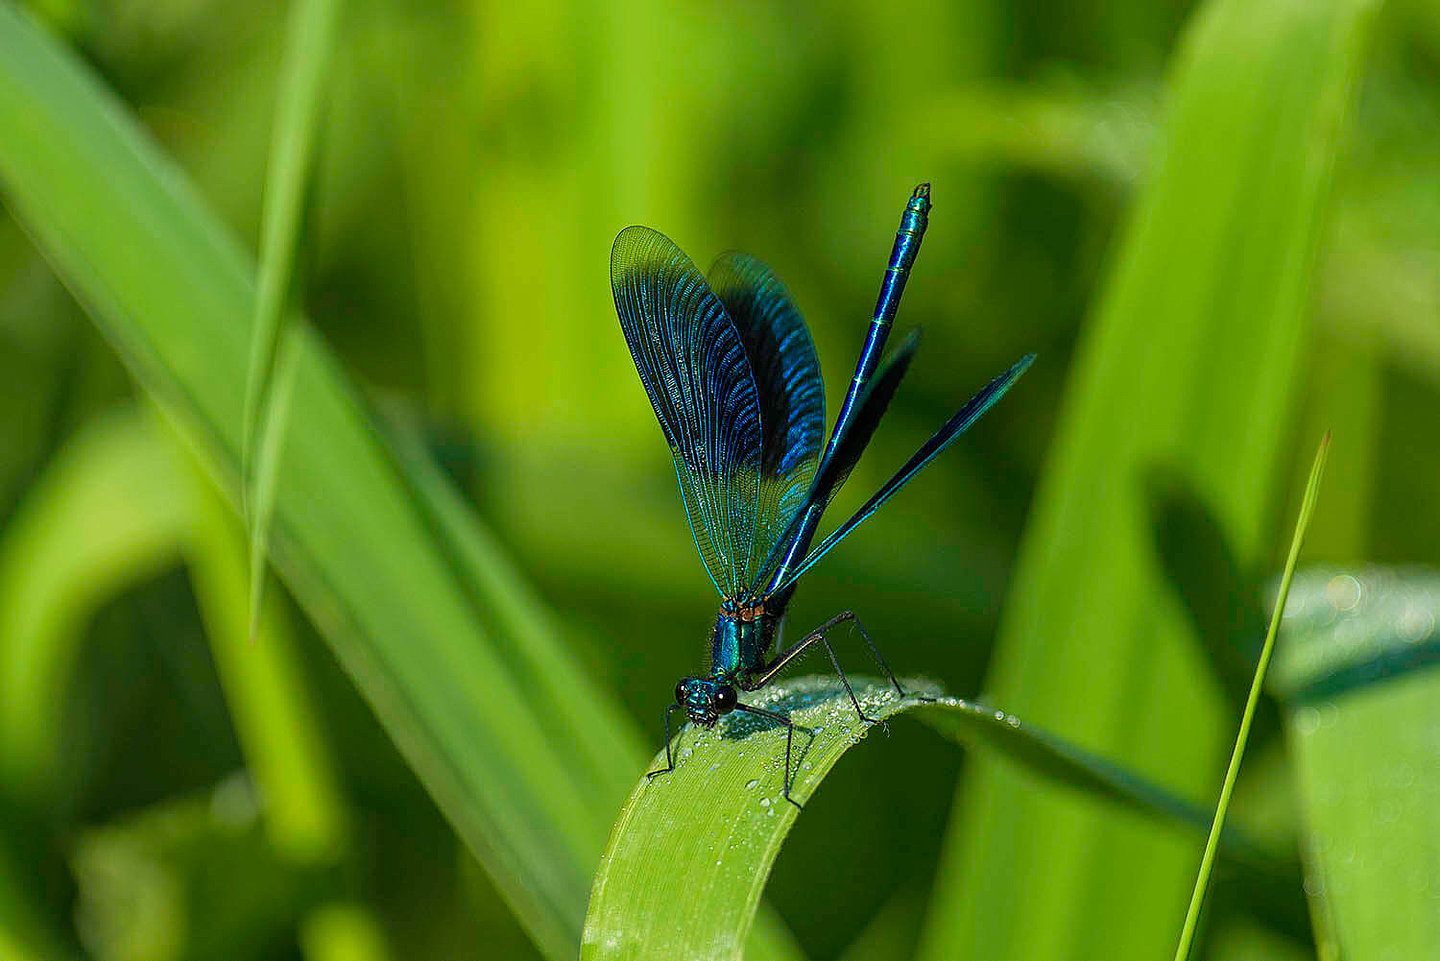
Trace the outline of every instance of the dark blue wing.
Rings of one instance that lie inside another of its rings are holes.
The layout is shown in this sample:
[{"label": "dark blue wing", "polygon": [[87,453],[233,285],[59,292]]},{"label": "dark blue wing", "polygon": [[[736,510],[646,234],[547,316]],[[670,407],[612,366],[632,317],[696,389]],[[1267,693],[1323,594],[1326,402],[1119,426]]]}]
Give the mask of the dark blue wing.
[{"label": "dark blue wing", "polygon": [[723,596],[735,597],[746,584],[751,561],[763,447],[759,391],[738,329],[693,262],[663,234],[635,225],[618,234],[611,253],[611,280],[619,320],[640,376],[671,449],[695,540],[710,576]]},{"label": "dark blue wing", "polygon": [[1035,354],[1025,356],[1008,370],[995,378],[973,397],[928,441],[849,519],[807,554],[803,562],[781,580],[775,587],[777,591],[789,586],[911,480],[922,469],[957,438],[967,430],[1005,394],[1034,361]]},{"label": "dark blue wing", "polygon": [[779,590],[778,585],[793,581],[791,574],[794,564],[799,563],[831,498],[845,481],[866,447],[907,371],[919,344],[920,334],[918,329],[911,332],[902,345],[879,365],[842,433],[832,439],[810,487],[804,496],[800,511],[762,563],[756,579],[752,581],[748,596],[772,595]]},{"label": "dark blue wing", "polygon": [[904,377],[920,343],[921,333],[917,327],[909,333],[899,348],[886,358],[875,374],[856,408],[849,425],[841,435],[832,439],[833,447],[809,495],[808,501],[824,508],[844,483],[864,452]]},{"label": "dark blue wing", "polygon": [[706,278],[740,333],[758,389],[763,437],[752,563],[758,569],[803,503],[817,467],[824,434],[824,394],[818,358],[810,334],[787,289],[763,263],[745,254],[728,251],[713,262]]}]

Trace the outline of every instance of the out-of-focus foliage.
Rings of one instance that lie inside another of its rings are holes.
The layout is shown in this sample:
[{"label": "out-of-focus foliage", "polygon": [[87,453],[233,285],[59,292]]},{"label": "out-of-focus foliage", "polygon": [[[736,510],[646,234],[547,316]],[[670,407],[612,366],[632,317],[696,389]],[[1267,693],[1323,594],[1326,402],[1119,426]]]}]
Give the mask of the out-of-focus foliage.
[{"label": "out-of-focus foliage", "polygon": [[[606,701],[535,722],[553,732],[618,705],[615,785],[640,775],[634,730],[656,747],[675,678],[701,669],[714,595],[690,544],[667,455],[615,324],[605,269],[610,239],[627,223],[654,225],[701,261],[730,246],[756,253],[784,278],[813,327],[833,402],[844,388],[903,198],[919,179],[933,182],[937,208],[898,323],[926,325],[926,346],[836,511],[855,505],[978,385],[1025,351],[1041,354],[1026,381],[918,482],[807,577],[792,609],[792,632],[853,607],[902,673],[928,673],[962,696],[983,689],[1012,564],[1056,425],[1070,419],[1072,353],[1106,271],[1117,263],[1116,228],[1156,167],[1156,131],[1175,106],[1163,93],[1195,4],[852,3],[820,11],[764,0],[738,5],[354,1],[342,7],[304,249],[304,311],[398,433],[419,431],[529,584],[489,568],[501,635],[538,618]],[[537,957],[526,929],[405,762],[334,652],[275,589],[275,641],[245,647],[244,560],[238,533],[177,446],[132,412],[139,390],[46,261],[65,265],[7,214],[0,224],[0,591],[5,675],[5,787],[0,815],[0,952],[22,957],[185,958],[258,958]],[[1234,571],[1184,571],[1185,549],[1164,542],[1165,510],[1143,511],[1159,463],[1113,480],[1140,512],[1125,522],[1154,536],[1155,582],[1126,606],[1161,611],[1169,645],[1255,621],[1260,588],[1275,568],[1313,438],[1333,425],[1335,448],[1305,557],[1338,563],[1440,563],[1435,411],[1440,408],[1440,84],[1440,16],[1421,0],[1394,0],[1371,24],[1348,125],[1333,150],[1334,186],[1320,216],[1312,286],[1294,293],[1308,328],[1266,427],[1268,465],[1294,475],[1221,479],[1249,491],[1242,536],[1211,489],[1181,491],[1211,512]],[[88,64],[197,187],[203,204],[255,251],[289,6],[192,0],[32,0],[25,12]],[[931,735],[900,725],[848,755],[796,822],[765,893],[810,957],[913,957],[962,763]],[[1360,894],[1360,920],[1334,919],[1348,958],[1395,943],[1366,933],[1382,876],[1356,871],[1336,833],[1380,838],[1389,850],[1427,850],[1384,817],[1387,801],[1437,820],[1433,801],[1385,766],[1387,753],[1419,750],[1423,707],[1387,699],[1425,681],[1424,666],[1329,713],[1285,702],[1285,732],[1247,762],[1232,818],[1280,845],[1302,838],[1328,889]],[[1071,694],[1042,713],[1048,728],[1109,750],[1081,714],[1095,705],[1077,675],[1039,662],[1089,659],[1120,695],[1112,718],[1164,752],[1177,740],[1144,704],[1198,698],[1212,710],[1201,738],[1226,742],[1225,674],[1252,648],[1196,645],[1168,688],[1149,687],[1149,634],[1100,651],[1048,635],[1005,653]],[[1115,904],[1153,930],[1180,928],[1173,890],[1082,868],[1108,855],[1088,847],[1060,905],[1026,907],[1048,855],[990,858],[973,883],[994,885],[1037,939],[1075,931],[1114,945],[1092,905]],[[1313,956],[1305,934],[1262,926],[1221,881],[1202,953],[1215,958]],[[1194,457],[1239,435],[1245,415],[1218,401],[1171,425],[1170,447]],[[1174,199],[1173,223],[1251,219],[1274,197],[1199,191]],[[1250,349],[1242,340],[1195,347],[1194,370],[1217,399],[1249,396],[1221,353]],[[1254,77],[1209,105],[1220,121],[1285,101]],[[1095,460],[1126,446],[1133,418],[1122,402],[1095,426]],[[1331,796],[1324,785],[1364,761],[1391,794]],[[595,853],[621,796],[615,793],[574,823]],[[1218,759],[1177,780],[1203,799],[1219,781]],[[339,473],[314,490],[373,491],[374,480]],[[376,588],[401,624],[417,599]],[[1182,876],[1199,850],[1168,834]],[[1107,608],[1073,615],[1129,631]],[[17,213],[24,204],[0,178],[0,200]],[[274,753],[290,731],[304,746]]]},{"label": "out-of-focus foliage", "polygon": [[[1218,532],[1245,566],[1267,567],[1288,538],[1271,534],[1271,509],[1288,457],[1282,445],[1297,402],[1300,349],[1308,328],[1313,256],[1330,196],[1332,157],[1351,112],[1350,93],[1367,36],[1369,4],[1345,1],[1306,4],[1217,1],[1200,10],[1174,60],[1152,176],[1120,240],[1113,268],[1080,344],[1050,463],[1037,493],[996,648],[989,693],[1001,703],[1196,794],[1206,793],[1227,756],[1237,715],[1223,710],[1191,623],[1170,595],[1157,554],[1145,480],[1158,469],[1168,471],[1213,512]],[[1176,941],[1171,920],[1193,889],[1194,852],[1181,840],[1078,804],[982,763],[964,778],[923,956],[937,961],[953,956],[1085,959],[1103,955],[1163,957]],[[1105,893],[1122,886],[1144,890],[1154,907],[1141,913]],[[1013,874],[991,880],[990,864],[1014,864]],[[1030,912],[1009,909],[1022,902],[1053,923],[1036,925]]]},{"label": "out-of-focus foliage", "polygon": [[1274,685],[1286,707],[1286,730],[1294,746],[1296,777],[1308,827],[1303,846],[1310,861],[1308,885],[1326,910],[1318,912],[1317,938],[1322,958],[1427,957],[1440,941],[1440,840],[1433,826],[1440,799],[1440,726],[1437,722],[1437,664],[1440,654],[1435,635],[1440,593],[1433,572],[1368,570],[1354,573],[1315,571],[1297,585],[1285,615],[1292,642],[1277,666]]}]

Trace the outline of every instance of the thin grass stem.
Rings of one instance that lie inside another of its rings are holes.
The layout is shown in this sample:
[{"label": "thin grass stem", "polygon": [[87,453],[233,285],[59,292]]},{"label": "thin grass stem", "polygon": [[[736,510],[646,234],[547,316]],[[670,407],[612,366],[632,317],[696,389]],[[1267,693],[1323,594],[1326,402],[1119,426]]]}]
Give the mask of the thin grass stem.
[{"label": "thin grass stem", "polygon": [[1286,603],[1298,557],[1316,500],[1330,441],[1328,430],[1321,441],[1310,473],[1264,644],[1258,661],[1211,827],[1175,955],[1175,961],[1185,961],[1189,958],[1233,791],[1238,775]]}]

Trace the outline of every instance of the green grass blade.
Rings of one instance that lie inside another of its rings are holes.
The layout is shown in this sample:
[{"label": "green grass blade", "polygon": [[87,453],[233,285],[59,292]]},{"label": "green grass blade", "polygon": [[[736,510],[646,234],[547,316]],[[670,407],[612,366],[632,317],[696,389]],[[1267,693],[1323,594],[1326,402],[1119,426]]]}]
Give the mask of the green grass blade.
[{"label": "green grass blade", "polygon": [[245,484],[250,543],[250,628],[255,631],[263,598],[267,548],[280,455],[288,413],[289,385],[293,378],[292,351],[282,350],[284,323],[289,315],[294,266],[310,190],[326,84],[339,16],[339,0],[295,0],[291,13],[276,120],[264,196],[255,311],[246,384],[241,462]]},{"label": "green grass blade", "polygon": [[[344,849],[349,819],[319,720],[313,714],[298,653],[280,608],[267,610],[254,629],[246,631],[247,574],[244,536],[231,513],[192,460],[189,471],[191,515],[187,533],[186,562],[219,677],[248,769],[266,803],[265,822],[268,835],[279,854],[298,863],[311,865],[336,862]],[[177,450],[177,469],[184,469],[185,453]]]},{"label": "green grass blade", "polygon": [[[570,958],[578,941],[590,879],[613,810],[623,798],[596,792],[574,778],[571,746],[551,740],[528,695],[532,678],[515,673],[503,652],[510,639],[482,628],[474,616],[475,600],[457,575],[351,388],[315,337],[301,327],[284,469],[276,486],[275,560],[292,589],[453,824],[478,856],[535,940],[553,958]],[[239,490],[245,365],[255,314],[251,269],[239,247],[91,75],[12,7],[0,4],[0,175],[7,201],[147,390],[160,399],[232,498]],[[611,697],[591,683],[569,693],[575,701]],[[635,772],[640,759],[617,751],[612,763]],[[569,657],[551,636],[554,658]],[[633,733],[615,737],[616,744],[634,743]]]},{"label": "green grass blade", "polygon": [[39,905],[34,884],[27,884],[22,873],[13,865],[11,852],[0,848],[0,957],[8,961],[89,961],[88,956],[79,947],[67,943],[47,925],[46,911]]},{"label": "green grass blade", "polygon": [[[673,741],[676,770],[654,779],[642,778],[620,813],[594,881],[581,952],[582,959],[739,959],[773,859],[799,811],[782,796],[786,734],[777,724],[735,713],[710,732],[687,725]],[[841,755],[867,733],[841,686],[832,678],[801,678],[752,695],[749,703],[790,713],[796,725],[792,796],[803,805]],[[901,701],[889,686],[869,679],[850,679],[868,714],[882,720],[920,703],[914,697]],[[696,830],[695,819],[703,811],[705,830]]]},{"label": "green grass blade", "polygon": [[[737,958],[771,865],[799,811],[782,797],[785,730],[735,714],[713,732],[687,727],[673,740],[677,770],[654,779],[642,779],[617,820],[592,893],[582,956],[588,959]],[[1168,821],[1203,831],[1208,824],[1206,812],[1138,776],[1001,711],[951,697],[899,699],[884,681],[850,678],[867,713],[882,720],[908,711],[957,743],[995,753],[1018,765],[1033,782],[1037,776]],[[790,712],[797,725],[792,796],[803,804],[843,754],[868,734],[836,678],[814,676],[780,684],[755,696],[754,704]],[[1233,834],[1226,836],[1226,854],[1274,875],[1275,858]],[[910,690],[936,694],[930,685],[907,680]],[[704,811],[704,830],[696,830],[696,811]],[[663,750],[652,763],[652,770],[664,764]]]},{"label": "green grass blade", "polygon": [[257,441],[258,447],[249,473],[245,474],[249,555],[248,580],[248,624],[250,636],[254,636],[259,627],[263,603],[270,530],[272,523],[287,426],[294,388],[296,347],[292,330],[283,334],[275,362],[275,371],[263,393],[257,415],[261,420]]},{"label": "green grass blade", "polygon": [[1223,526],[1199,495],[1181,481],[1158,472],[1148,480],[1151,524],[1158,557],[1168,582],[1185,609],[1214,678],[1219,683],[1236,718],[1243,712],[1265,634],[1265,617],[1262,586],[1250,571],[1244,571],[1224,535]]},{"label": "green grass blade", "polygon": [[292,282],[292,271],[300,238],[307,187],[314,165],[315,147],[324,104],[324,86],[332,57],[340,0],[296,0],[291,10],[281,85],[265,190],[255,304],[255,323],[251,338],[244,411],[243,452],[247,468],[255,452],[262,421],[262,409],[269,391]]},{"label": "green grass blade", "polygon": [[[185,491],[156,461],[165,458],[164,447],[131,411],[99,417],[72,436],[36,480],[4,529],[0,545],[0,710],[0,819],[13,834],[0,851],[0,957],[20,960],[81,957],[80,951],[65,943],[66,933],[52,929],[57,914],[43,902],[48,887],[33,861],[37,853],[27,846],[58,828],[48,814],[64,776],[53,760],[62,754],[66,696],[92,615],[118,594],[158,574],[178,561],[186,532]],[[45,838],[34,847],[52,854]]]},{"label": "green grass blade", "polygon": [[1235,744],[1226,772],[1175,955],[1176,961],[1185,961],[1189,958],[1230,802],[1273,651],[1281,619],[1285,609],[1296,565],[1317,497],[1331,438],[1327,432],[1319,445],[1305,491],[1270,622],[1242,716]]},{"label": "green grass blade", "polygon": [[168,452],[135,413],[126,411],[95,419],[70,439],[30,491],[0,540],[0,677],[0,782],[6,794],[27,803],[46,804],[57,772],[51,760],[60,753],[64,697],[86,628],[100,605],[179,562],[189,516],[185,488],[163,464]]},{"label": "green grass blade", "polygon": [[[1170,470],[1212,508],[1244,571],[1270,564],[1268,530],[1284,476],[1286,437],[1294,412],[1313,272],[1337,145],[1345,124],[1372,4],[1369,0],[1215,0],[1202,6],[1175,56],[1150,173],[1113,258],[1112,274],[1080,342],[1053,448],[1022,544],[986,689],[988,699],[1192,796],[1209,790],[1207,773],[1228,750],[1228,712],[1216,690],[1193,682],[1206,668],[1180,607],[1169,598],[1147,524],[1144,479],[1159,467]],[[921,958],[1151,959],[1169,955],[1195,869],[1191,845],[1132,821],[1105,817],[982,759],[966,769],[922,944]]]},{"label": "green grass blade", "polygon": [[1440,912],[1436,912],[1436,873],[1440,866],[1440,778],[1435,771],[1440,745],[1440,578],[1433,570],[1317,570],[1299,574],[1287,608],[1271,684],[1284,703],[1287,736],[1293,752],[1303,820],[1308,879],[1321,961],[1440,957]]}]

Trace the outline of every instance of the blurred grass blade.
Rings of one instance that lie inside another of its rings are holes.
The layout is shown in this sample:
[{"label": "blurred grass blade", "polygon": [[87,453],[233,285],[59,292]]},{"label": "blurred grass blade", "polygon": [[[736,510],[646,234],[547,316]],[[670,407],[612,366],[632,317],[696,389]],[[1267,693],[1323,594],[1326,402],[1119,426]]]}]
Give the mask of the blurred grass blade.
[{"label": "blurred grass blade", "polygon": [[339,13],[339,0],[293,0],[264,197],[255,311],[246,384],[241,462],[251,546],[249,622],[252,634],[257,626],[265,579],[267,547],[278,467],[288,410],[289,386],[293,378],[293,351],[282,350],[284,324],[292,309],[290,293],[294,287],[294,264],[309,199],[313,199],[312,176]]},{"label": "blurred grass blade", "polygon": [[189,513],[185,489],[165,466],[169,453],[133,411],[122,411],[92,420],[67,442],[30,491],[0,540],[0,691],[0,786],[23,803],[46,804],[58,773],[53,762],[59,755],[66,690],[81,641],[95,611],[120,593],[178,563]]},{"label": "blurred grass blade", "polygon": [[[246,539],[243,528],[193,458],[177,450],[176,467],[188,475],[193,489],[185,557],[230,715],[245,755],[247,768],[262,801],[263,825],[273,848],[286,861],[309,868],[331,868],[342,863],[347,852],[352,816],[337,778],[335,762],[314,705],[282,606],[272,605],[246,627],[244,604],[255,584],[246,567]],[[301,922],[300,940],[307,961],[385,961],[389,956],[378,919],[368,905],[340,897],[311,908]],[[285,384],[277,383],[277,402],[283,404]]]},{"label": "blurred grass blade", "polygon": [[331,904],[315,910],[303,922],[298,939],[307,961],[385,961],[389,956],[383,931],[372,914],[361,906],[347,904]]},{"label": "blurred grass blade", "polygon": [[43,901],[55,882],[40,863],[63,850],[51,812],[56,803],[55,790],[64,780],[56,760],[63,756],[61,736],[72,670],[92,616],[117,594],[160,573],[178,560],[188,512],[184,490],[163,467],[167,451],[131,410],[93,419],[63,446],[28,491],[0,538],[0,757],[0,819],[8,833],[0,843],[0,958],[26,961],[81,956],[79,950],[65,944],[66,932],[54,929],[57,912]]},{"label": "blurred grass blade", "polygon": [[1331,438],[1327,432],[1319,445],[1305,491],[1270,622],[1241,719],[1236,741],[1220,792],[1215,813],[1175,955],[1176,961],[1186,961],[1190,957],[1195,935],[1231,798],[1248,741],[1249,734],[1274,649],[1275,640],[1286,604],[1298,557],[1316,500]]},{"label": "blurred grass blade", "polygon": [[11,852],[0,847],[0,959],[11,961],[88,961],[88,956],[78,947],[63,940],[63,935],[51,929],[52,919],[43,917],[48,913],[40,906],[38,886],[22,881],[23,872],[14,865]]},{"label": "blurred grass blade", "polygon": [[297,346],[293,329],[282,332],[273,375],[268,379],[257,414],[262,421],[257,438],[258,448],[252,465],[252,473],[245,475],[249,550],[248,585],[248,633],[253,638],[259,628],[266,580],[268,545],[291,402],[293,397]]},{"label": "blurred grass blade", "polygon": [[[275,560],[294,592],[457,830],[478,856],[537,943],[553,958],[571,958],[579,938],[590,876],[613,811],[622,798],[591,790],[572,775],[580,761],[569,744],[550,739],[528,696],[533,680],[512,670],[502,652],[509,639],[485,630],[473,616],[474,603],[335,363],[302,326],[285,460],[276,493]],[[161,400],[232,498],[239,490],[246,359],[255,313],[251,270],[239,248],[195,197],[178,170],[163,158],[88,73],[9,5],[0,6],[0,178],[11,206],[145,387]],[[639,759],[622,751],[636,736],[622,731],[612,763],[636,772]],[[569,692],[571,701],[606,700],[609,693],[590,683]],[[550,637],[531,641],[550,645],[557,660],[570,656]]]},{"label": "blurred grass blade", "polygon": [[918,717],[945,736],[961,744],[991,748],[1017,764],[1022,769],[1083,793],[1125,806],[1162,820],[1171,820],[1199,830],[1207,829],[1210,821],[1207,811],[1199,805],[1181,798],[1115,763],[1078,747],[1011,716],[969,704],[964,711],[918,711]]},{"label": "blurred grass blade", "polygon": [[[497,635],[513,639],[502,650],[516,672],[531,679],[529,695],[539,717],[557,743],[569,744],[576,752],[571,771],[601,795],[623,798],[633,786],[636,766],[651,750],[627,713],[610,696],[575,699],[574,694],[589,685],[579,663],[555,642],[563,627],[526,580],[506,561],[496,538],[479,520],[414,434],[392,429],[386,433],[398,466],[407,479],[430,526],[472,601],[475,616]],[[617,756],[628,760],[617,765]]]},{"label": "blurred grass blade", "polygon": [[[1228,742],[1228,713],[1215,689],[1193,682],[1206,669],[1180,609],[1164,599],[1165,586],[1147,526],[1143,478],[1158,467],[1172,471],[1211,506],[1243,570],[1263,570],[1271,562],[1269,528],[1280,490],[1315,261],[1338,139],[1345,128],[1355,75],[1374,2],[1366,0],[1213,0],[1199,8],[1175,56],[1151,173],[1122,236],[1103,295],[1081,339],[1056,435],[1017,562],[987,686],[987,698],[1193,797],[1206,792]],[[1135,959],[1170,956],[1195,866],[1192,844],[1131,820],[1109,818],[983,759],[967,768],[937,880],[920,957],[934,961],[956,958]]]},{"label": "blurred grass blade", "polygon": [[[186,475],[181,458],[142,414],[127,407],[94,419],[69,439],[32,488],[0,546],[0,602],[8,615],[0,621],[0,731],[0,775],[9,822],[24,824],[21,805],[34,812],[51,810],[61,796],[54,759],[63,755],[61,735],[69,725],[61,713],[79,661],[87,655],[81,644],[95,611],[131,587],[181,559],[187,560],[231,713],[251,771],[264,798],[266,832],[282,859],[309,867],[339,861],[344,813],[313,718],[307,716],[294,662],[271,610],[258,644],[246,645],[244,538],[232,514]],[[35,914],[22,892],[39,893],[41,885],[8,885],[15,857],[0,855],[0,932],[18,926],[29,943],[44,933],[7,919]]]},{"label": "blurred grass blade", "polygon": [[1285,706],[1287,735],[1294,755],[1305,829],[1305,851],[1321,961],[1440,957],[1440,913],[1435,906],[1440,883],[1440,769],[1440,576],[1431,570],[1310,571],[1298,575],[1285,616],[1271,684]]},{"label": "blurred grass blade", "polygon": [[924,905],[923,890],[913,883],[901,888],[886,901],[869,921],[861,932],[846,948],[838,961],[910,961],[914,954],[915,940],[921,922]]},{"label": "blurred grass blade", "polygon": [[[1223,525],[1199,495],[1181,479],[1159,469],[1146,479],[1150,522],[1158,556],[1168,582],[1184,606],[1215,679],[1220,685],[1237,719],[1243,711],[1265,636],[1264,608],[1254,576],[1242,568],[1231,545],[1225,539]],[[1278,713],[1272,718],[1278,731]]]},{"label": "blurred grass blade", "polygon": [[184,472],[186,452],[177,450],[177,470],[189,475],[191,512],[185,549],[186,563],[230,715],[246,758],[246,765],[264,802],[265,827],[274,847],[284,857],[302,864],[322,864],[339,860],[350,820],[320,723],[312,710],[298,653],[280,607],[268,608],[254,631],[244,630],[247,577],[244,531],[195,463]]},{"label": "blurred grass blade", "polygon": [[[786,733],[781,727],[734,714],[712,732],[688,726],[675,738],[676,771],[655,779],[642,778],[617,820],[592,893],[582,953],[584,959],[737,958],[775,856],[799,813],[782,795]],[[956,742],[994,752],[1018,764],[1033,783],[1036,775],[1168,821],[1203,831],[1208,824],[1207,812],[1124,770],[995,709],[953,698],[899,700],[884,681],[850,678],[867,713],[881,720],[908,711]],[[755,695],[754,704],[790,713],[796,722],[793,797],[803,805],[845,751],[865,737],[869,727],[857,717],[842,687],[834,677],[810,677],[782,683]],[[1239,869],[1285,874],[1285,865],[1233,835],[1225,839]],[[910,679],[910,690],[937,695],[930,685]],[[704,812],[704,830],[696,830],[697,812]]]}]

